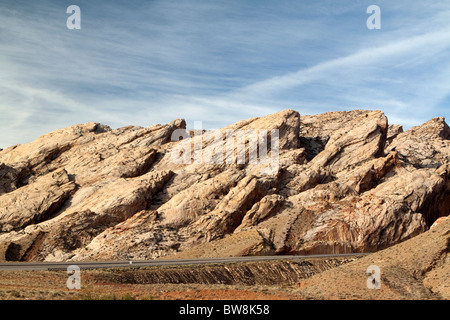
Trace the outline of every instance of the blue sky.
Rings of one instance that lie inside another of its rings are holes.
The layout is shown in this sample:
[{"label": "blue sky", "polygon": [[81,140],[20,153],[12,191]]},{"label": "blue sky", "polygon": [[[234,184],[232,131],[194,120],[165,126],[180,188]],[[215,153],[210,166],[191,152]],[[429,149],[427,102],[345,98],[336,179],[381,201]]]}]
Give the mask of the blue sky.
[{"label": "blue sky", "polygon": [[[242,0],[80,1],[33,1],[1,0],[0,8],[0,148],[31,141],[52,130],[89,121],[101,122],[115,128],[127,125],[147,126],[158,123],[167,123],[178,118],[186,119],[190,128],[195,121],[202,121],[205,129],[219,128],[249,117],[262,116],[291,107],[303,114],[315,114],[331,111],[359,109],[375,109],[385,111],[390,123],[402,124],[406,129],[437,116],[448,118],[450,103],[450,2],[349,0],[307,1]],[[381,8],[381,30],[370,30],[366,27],[367,7],[374,4]],[[67,30],[67,7],[74,4],[81,8],[81,30]]]}]

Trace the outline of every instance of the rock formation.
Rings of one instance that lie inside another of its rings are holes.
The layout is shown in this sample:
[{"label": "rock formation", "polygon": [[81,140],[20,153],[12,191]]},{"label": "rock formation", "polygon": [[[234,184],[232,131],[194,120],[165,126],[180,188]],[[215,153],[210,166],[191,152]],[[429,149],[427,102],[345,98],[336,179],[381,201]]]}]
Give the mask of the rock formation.
[{"label": "rock formation", "polygon": [[[187,131],[185,120],[177,120],[165,125],[153,125],[147,128],[132,126],[115,129],[96,123],[87,123],[55,131],[26,144],[13,146],[0,152],[0,261],[34,261],[89,260],[214,257],[236,255],[370,252],[388,247],[424,232],[440,217],[447,216],[450,203],[449,167],[450,163],[450,129],[443,118],[436,118],[404,132],[401,126],[389,124],[383,112],[361,110],[305,116],[291,109],[263,117],[247,119],[218,130],[197,132]],[[264,152],[251,135],[243,137],[246,148],[239,148],[239,137],[244,132],[266,132],[267,159],[277,162],[251,161],[253,151]],[[228,150],[230,138],[236,140]],[[179,133],[186,138],[179,140]],[[207,158],[215,161],[201,161]]]}]

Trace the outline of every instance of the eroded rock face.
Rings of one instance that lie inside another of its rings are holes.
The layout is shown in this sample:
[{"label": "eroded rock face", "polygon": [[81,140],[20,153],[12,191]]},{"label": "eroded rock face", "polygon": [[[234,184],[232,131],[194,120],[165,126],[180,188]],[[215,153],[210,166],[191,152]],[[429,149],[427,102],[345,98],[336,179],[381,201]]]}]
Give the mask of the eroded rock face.
[{"label": "eroded rock face", "polygon": [[[30,143],[0,150],[0,260],[47,261],[70,260],[150,259],[162,257],[180,257],[185,258],[264,254],[366,252],[385,248],[423,232],[439,217],[447,216],[450,205],[450,187],[449,180],[450,130],[443,118],[436,118],[422,125],[403,132],[401,126],[389,124],[383,112],[359,110],[304,116],[293,110],[286,110],[264,117],[247,119],[215,131],[188,132],[184,120],[176,120],[166,125],[154,125],[146,128],[131,126],[115,129],[96,123],[77,125],[47,134]],[[261,146],[252,145],[252,137],[246,137],[248,149],[240,150],[237,144],[226,154],[227,137],[237,137],[243,132],[265,132],[272,135],[278,129],[278,144],[271,135],[266,141],[267,153],[276,164],[250,161],[251,148],[261,153]],[[206,163],[197,160],[217,154],[215,161]],[[186,139],[178,141],[177,134],[185,132]],[[174,161],[178,156],[188,161]],[[246,163],[238,163],[239,156]]]},{"label": "eroded rock face", "polygon": [[33,183],[5,194],[0,197],[0,231],[5,232],[13,230],[22,229],[31,224],[36,224],[49,218],[70,196],[75,191],[76,187],[74,183],[70,180],[64,168],[40,177]]}]

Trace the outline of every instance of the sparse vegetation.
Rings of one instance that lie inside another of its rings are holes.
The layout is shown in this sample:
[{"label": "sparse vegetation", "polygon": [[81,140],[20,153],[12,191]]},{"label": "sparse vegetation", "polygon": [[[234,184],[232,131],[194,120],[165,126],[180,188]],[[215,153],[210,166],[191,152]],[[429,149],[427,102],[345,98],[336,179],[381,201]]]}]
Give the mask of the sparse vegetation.
[{"label": "sparse vegetation", "polygon": [[85,300],[137,300],[136,296],[128,292],[121,294],[111,293],[104,294],[100,292],[88,291],[82,291],[81,293],[74,297],[74,299]]}]

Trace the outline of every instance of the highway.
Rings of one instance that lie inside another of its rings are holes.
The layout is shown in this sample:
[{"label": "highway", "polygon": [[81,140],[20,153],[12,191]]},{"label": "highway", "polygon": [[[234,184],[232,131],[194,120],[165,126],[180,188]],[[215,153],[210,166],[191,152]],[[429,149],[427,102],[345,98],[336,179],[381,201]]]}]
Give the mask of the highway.
[{"label": "highway", "polygon": [[197,259],[167,260],[160,259],[152,260],[139,260],[117,261],[83,261],[61,262],[10,262],[0,263],[0,271],[15,271],[38,270],[67,270],[67,267],[71,265],[75,265],[82,269],[113,268],[136,267],[167,266],[195,265],[202,264],[227,263],[263,261],[280,260],[295,260],[300,261],[304,259],[319,258],[335,258],[361,256],[367,255],[369,253],[350,253],[346,254],[294,255],[276,256],[255,256],[233,257],[219,258]]}]

